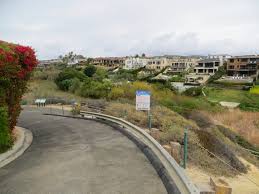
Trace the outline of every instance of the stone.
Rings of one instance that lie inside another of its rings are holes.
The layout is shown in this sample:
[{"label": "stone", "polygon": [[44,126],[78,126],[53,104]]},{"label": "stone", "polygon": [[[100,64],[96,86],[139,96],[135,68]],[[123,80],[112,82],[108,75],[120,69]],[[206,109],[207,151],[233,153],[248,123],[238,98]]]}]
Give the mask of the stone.
[{"label": "stone", "polygon": [[150,133],[151,136],[155,139],[159,139],[160,135],[160,133],[159,129],[153,128],[151,128]]},{"label": "stone", "polygon": [[216,194],[230,194],[232,193],[232,189],[227,182],[222,179],[219,179],[216,181],[211,178],[210,179],[210,184],[215,191]]},{"label": "stone", "polygon": [[171,156],[171,146],[169,145],[163,145],[163,147]]},{"label": "stone", "polygon": [[178,164],[180,164],[181,160],[181,145],[177,142],[170,142],[171,152],[172,157],[175,159]]}]

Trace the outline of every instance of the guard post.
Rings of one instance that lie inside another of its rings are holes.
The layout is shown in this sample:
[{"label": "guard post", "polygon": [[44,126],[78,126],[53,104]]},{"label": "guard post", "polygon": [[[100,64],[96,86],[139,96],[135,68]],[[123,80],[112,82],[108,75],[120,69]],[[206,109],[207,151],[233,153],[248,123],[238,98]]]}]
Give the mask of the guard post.
[{"label": "guard post", "polygon": [[183,168],[186,169],[187,164],[187,160],[188,154],[187,156],[188,150],[188,140],[187,129],[185,129],[184,132],[184,153],[183,164]]}]

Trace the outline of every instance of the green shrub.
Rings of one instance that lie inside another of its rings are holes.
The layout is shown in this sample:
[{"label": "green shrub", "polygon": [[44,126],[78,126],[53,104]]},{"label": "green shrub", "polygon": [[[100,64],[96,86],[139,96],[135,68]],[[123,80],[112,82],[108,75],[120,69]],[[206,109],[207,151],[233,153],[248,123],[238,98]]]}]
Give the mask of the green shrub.
[{"label": "green shrub", "polygon": [[73,93],[74,93],[78,90],[80,89],[81,83],[79,79],[77,78],[75,78],[71,80],[71,85],[69,87],[69,91]]},{"label": "green shrub", "polygon": [[81,110],[81,109],[80,105],[76,104],[77,105],[74,105],[71,111],[72,115],[79,115]]},{"label": "green shrub", "polygon": [[97,98],[97,99],[102,98],[106,98],[111,89],[111,84],[108,82],[100,82],[89,80],[83,83],[80,89],[80,95],[84,97]]},{"label": "green shrub", "polygon": [[114,100],[124,97],[124,90],[123,89],[118,87],[116,87],[112,88],[112,89],[108,96],[110,98],[108,99]]},{"label": "green shrub", "polygon": [[101,68],[97,68],[97,69],[94,75],[93,74],[93,78],[97,81],[98,81],[102,82],[104,79],[108,77],[108,73],[105,69]]},{"label": "green shrub", "polygon": [[67,68],[60,72],[55,80],[56,85],[60,88],[58,89],[64,90],[62,91],[67,91],[72,84],[72,80],[75,78],[77,78],[81,81],[85,80],[86,78],[86,77],[83,73],[71,68]]},{"label": "green shrub", "polygon": [[202,87],[193,87],[189,88],[183,92],[184,95],[189,96],[195,97],[196,96],[200,96],[202,93]]},{"label": "green shrub", "polygon": [[7,112],[5,108],[1,107],[0,108],[0,153],[4,152],[5,151],[11,147],[13,142],[11,137],[10,132],[8,128],[9,125],[8,124]]},{"label": "green shrub", "polygon": [[184,82],[185,80],[186,79],[182,76],[180,75],[176,75],[174,76],[169,80],[172,82]]},{"label": "green shrub", "polygon": [[253,94],[258,94],[259,96],[259,86],[254,86],[254,87],[250,89],[250,93]]},{"label": "green shrub", "polygon": [[93,76],[96,72],[97,70],[95,66],[93,65],[88,65],[84,70],[84,74],[89,77],[93,77]]},{"label": "green shrub", "polygon": [[210,83],[212,83],[222,77],[222,76],[226,74],[226,70],[224,66],[220,66],[222,67],[219,67],[217,72],[209,78],[207,82]]}]

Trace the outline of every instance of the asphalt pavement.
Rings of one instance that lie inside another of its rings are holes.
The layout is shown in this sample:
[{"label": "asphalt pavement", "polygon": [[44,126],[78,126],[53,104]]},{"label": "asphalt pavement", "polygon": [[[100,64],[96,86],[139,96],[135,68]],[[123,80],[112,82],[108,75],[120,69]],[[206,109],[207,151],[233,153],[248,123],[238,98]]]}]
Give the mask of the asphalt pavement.
[{"label": "asphalt pavement", "polygon": [[85,193],[98,194],[102,193],[145,194],[154,194],[167,193],[165,188],[161,180],[152,166],[143,153],[137,148],[135,144],[117,130],[108,125],[91,120],[86,120],[43,115],[41,110],[36,108],[25,108],[20,117],[18,125],[32,131],[33,135],[33,143],[24,154],[6,166],[0,169],[0,193],[7,194],[26,194],[33,193],[37,194],[46,193],[50,194],[55,193],[70,193],[68,194]]}]

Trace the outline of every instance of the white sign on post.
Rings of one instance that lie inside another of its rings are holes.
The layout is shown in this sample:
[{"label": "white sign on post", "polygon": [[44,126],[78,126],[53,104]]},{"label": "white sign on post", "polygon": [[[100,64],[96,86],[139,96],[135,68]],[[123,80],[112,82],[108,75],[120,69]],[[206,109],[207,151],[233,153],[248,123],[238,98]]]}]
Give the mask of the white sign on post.
[{"label": "white sign on post", "polygon": [[149,112],[150,108],[150,92],[148,91],[141,90],[137,90],[136,93],[136,110],[148,110]]}]

